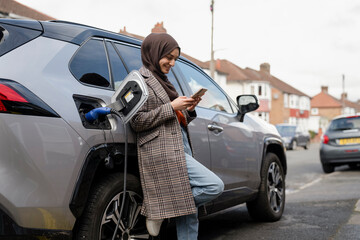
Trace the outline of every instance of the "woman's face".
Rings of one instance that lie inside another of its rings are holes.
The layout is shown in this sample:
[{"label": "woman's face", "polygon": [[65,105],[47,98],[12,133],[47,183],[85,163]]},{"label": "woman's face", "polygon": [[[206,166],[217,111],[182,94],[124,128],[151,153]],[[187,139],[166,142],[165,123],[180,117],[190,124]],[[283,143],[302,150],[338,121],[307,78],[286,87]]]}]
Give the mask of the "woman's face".
[{"label": "woman's face", "polygon": [[175,61],[178,59],[179,55],[179,49],[177,48],[175,48],[172,52],[167,55],[159,60],[159,63],[161,70],[164,74],[168,74],[172,66],[173,67],[175,65]]}]

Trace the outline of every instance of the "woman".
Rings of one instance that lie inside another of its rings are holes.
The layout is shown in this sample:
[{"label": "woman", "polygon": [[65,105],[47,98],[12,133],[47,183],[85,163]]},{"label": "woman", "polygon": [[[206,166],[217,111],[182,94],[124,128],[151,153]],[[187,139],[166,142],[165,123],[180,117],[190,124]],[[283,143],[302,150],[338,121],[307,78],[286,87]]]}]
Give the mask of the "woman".
[{"label": "woman", "polygon": [[184,96],[179,96],[174,87],[168,80],[166,75],[174,65],[180,54],[180,48],[175,40],[170,35],[162,33],[158,34],[153,33],[146,37],[141,46],[142,67],[139,71],[143,76],[147,85],[149,93],[148,100],[131,120],[131,126],[137,134],[139,168],[144,200],[141,213],[147,217],[146,224],[150,235],[157,236],[164,218],[175,218],[176,222],[178,239],[197,239],[198,230],[197,207],[211,201],[222,193],[224,186],[222,181],[212,172],[195,160],[192,156],[192,151],[187,128],[188,123],[196,117],[195,107],[201,99],[200,97],[195,99]]}]

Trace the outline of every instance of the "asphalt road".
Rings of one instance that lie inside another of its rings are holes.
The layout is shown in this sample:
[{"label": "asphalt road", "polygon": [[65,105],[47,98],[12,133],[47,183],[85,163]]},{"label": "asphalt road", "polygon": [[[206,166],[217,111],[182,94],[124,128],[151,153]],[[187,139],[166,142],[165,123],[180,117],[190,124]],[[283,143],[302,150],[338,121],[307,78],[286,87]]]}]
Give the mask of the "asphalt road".
[{"label": "asphalt road", "polygon": [[297,239],[301,240],[318,239],[334,240],[347,239],[360,239],[360,169],[351,170],[346,167],[342,167],[336,168],[334,173],[328,174],[324,174],[321,167],[319,159],[319,144],[312,144],[309,150],[299,149],[287,152],[288,164],[288,174],[286,178],[286,183],[287,189],[285,210],[283,216],[279,222],[267,223],[256,222],[251,219],[248,214],[244,204],[226,210],[213,215],[208,216],[200,222],[199,240],[264,239]]}]

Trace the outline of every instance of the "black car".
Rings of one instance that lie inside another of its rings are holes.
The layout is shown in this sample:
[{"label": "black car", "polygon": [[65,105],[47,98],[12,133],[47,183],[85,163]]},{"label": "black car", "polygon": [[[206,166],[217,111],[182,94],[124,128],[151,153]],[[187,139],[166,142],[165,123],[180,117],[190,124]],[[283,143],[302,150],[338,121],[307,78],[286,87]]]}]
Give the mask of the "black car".
[{"label": "black car", "polygon": [[310,142],[310,136],[308,132],[301,130],[298,126],[290,124],[277,124],[276,127],[278,131],[281,136],[285,146],[287,150],[294,150],[299,146],[303,147],[304,149],[308,149]]}]

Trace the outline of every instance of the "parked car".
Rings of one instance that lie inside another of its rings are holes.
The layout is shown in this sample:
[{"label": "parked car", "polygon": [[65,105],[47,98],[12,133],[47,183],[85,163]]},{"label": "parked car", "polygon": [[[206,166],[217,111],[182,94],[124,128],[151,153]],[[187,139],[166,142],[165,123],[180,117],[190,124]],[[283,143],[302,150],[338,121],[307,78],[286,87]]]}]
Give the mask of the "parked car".
[{"label": "parked car", "polygon": [[320,150],[320,158],[323,170],[325,173],[329,173],[333,172],[336,166],[344,165],[348,164],[352,168],[356,167],[360,162],[360,115],[341,115],[332,119],[327,129],[323,135]]},{"label": "parked car", "polygon": [[[116,89],[131,70],[139,69],[142,65],[140,54],[141,41],[130,37],[83,25],[59,21],[52,22],[23,20],[1,19],[0,24],[0,186],[0,236],[23,235],[25,240],[35,236],[54,239],[111,239],[116,227],[123,195],[126,199],[117,239],[149,239],[144,222],[144,217],[139,214],[143,198],[138,173],[135,136],[129,127],[129,160],[127,174],[126,193],[123,192],[124,146],[125,138],[123,125],[119,119],[110,114],[93,122],[86,121],[84,114],[95,108],[108,105]],[[245,202],[251,216],[255,219],[265,221],[275,221],[281,218],[285,204],[285,178],[287,167],[283,144],[275,128],[245,113],[255,110],[258,106],[256,96],[240,96],[235,104],[217,84],[197,66],[181,56],[168,76],[181,95],[189,96],[201,87],[208,88],[207,92],[196,109],[198,117],[189,126],[195,158],[217,174],[225,182],[225,191],[220,197],[205,206],[202,216]]]},{"label": "parked car", "polygon": [[283,123],[285,124],[277,124],[275,125],[284,142],[286,149],[291,150],[295,150],[299,146],[303,147],[304,149],[308,149],[310,142],[310,136],[308,132],[303,130],[297,126],[291,124],[287,124]]}]

